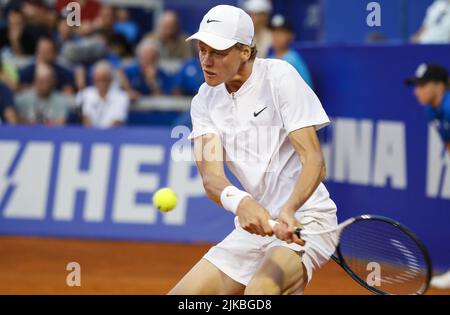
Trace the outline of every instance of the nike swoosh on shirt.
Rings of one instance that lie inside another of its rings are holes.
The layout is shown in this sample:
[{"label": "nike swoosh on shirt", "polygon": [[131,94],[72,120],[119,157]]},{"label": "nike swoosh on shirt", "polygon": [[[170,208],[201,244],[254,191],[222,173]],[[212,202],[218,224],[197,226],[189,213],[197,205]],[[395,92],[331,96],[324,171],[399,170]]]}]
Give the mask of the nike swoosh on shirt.
[{"label": "nike swoosh on shirt", "polygon": [[267,108],[267,106],[265,107],[258,112],[254,112],[253,114],[255,118],[256,117],[263,111]]}]

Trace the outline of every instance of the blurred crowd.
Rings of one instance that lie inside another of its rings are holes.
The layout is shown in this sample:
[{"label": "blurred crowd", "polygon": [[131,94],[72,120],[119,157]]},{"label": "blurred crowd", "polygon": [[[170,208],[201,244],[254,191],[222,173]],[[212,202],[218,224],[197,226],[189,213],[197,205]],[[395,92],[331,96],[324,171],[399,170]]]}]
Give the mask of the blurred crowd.
[{"label": "blurred crowd", "polygon": [[[0,17],[1,76],[0,81],[0,122],[7,123],[58,125],[66,124],[70,113],[78,108],[77,121],[85,125],[104,128],[123,125],[126,121],[130,108],[143,98],[155,96],[191,96],[196,94],[199,87],[203,82],[203,74],[197,56],[197,45],[184,42],[187,36],[180,28],[179,17],[175,11],[166,10],[158,18],[157,27],[153,30],[146,30],[130,17],[130,13],[126,7],[114,7],[95,0],[76,0],[81,9],[80,25],[73,25],[75,21],[71,15],[74,9],[66,7],[73,0],[9,0],[3,5]],[[294,30],[291,24],[281,16],[274,16],[271,22],[272,4],[267,0],[246,0],[242,6],[253,18],[255,25],[255,41],[260,57],[284,58],[293,65],[312,86],[310,74],[300,55],[289,47],[294,38]]]},{"label": "blurred crowd", "polygon": [[[197,57],[197,45],[184,42],[187,36],[180,28],[179,17],[174,10],[165,10],[158,18],[156,28],[149,30],[133,19],[127,7],[114,7],[95,0],[4,0],[0,13],[0,124],[31,124],[62,125],[68,122],[69,114],[78,109],[76,122],[89,126],[105,128],[125,124],[130,109],[142,99],[155,96],[193,96],[203,82],[203,73]],[[255,41],[258,51],[258,57],[281,58],[292,64],[312,88],[313,84],[307,65],[297,51],[290,47],[295,38],[294,27],[284,16],[274,15],[271,0],[244,0],[241,5],[252,17],[255,27]],[[425,36],[436,23],[433,19],[440,6],[429,14],[423,28],[413,38],[418,41]],[[66,5],[76,1],[81,8],[80,25],[73,25],[72,9]],[[439,19],[447,23],[448,18],[439,14]]]}]

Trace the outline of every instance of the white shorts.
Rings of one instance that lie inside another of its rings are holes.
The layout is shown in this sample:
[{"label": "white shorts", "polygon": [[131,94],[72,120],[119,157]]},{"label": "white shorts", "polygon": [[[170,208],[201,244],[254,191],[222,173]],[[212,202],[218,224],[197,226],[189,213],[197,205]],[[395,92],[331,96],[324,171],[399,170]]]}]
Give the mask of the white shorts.
[{"label": "white shorts", "polygon": [[[313,271],[326,263],[330,258],[330,254],[334,252],[336,241],[334,235],[328,234],[308,236],[304,247],[297,244],[289,244],[273,236],[261,236],[247,232],[241,226],[237,226],[224,240],[209,250],[203,257],[231,278],[237,282],[247,286],[258,268],[269,249],[278,246],[286,247],[298,252],[301,258],[307,272],[308,282],[311,280]],[[332,228],[337,226],[337,222],[336,211],[332,212],[305,214],[298,212],[296,216],[300,223],[304,225],[306,230],[323,230]],[[298,294],[303,293],[304,287],[298,292],[293,293]],[[316,246],[320,244],[321,250]],[[308,239],[314,242],[307,242]]]}]

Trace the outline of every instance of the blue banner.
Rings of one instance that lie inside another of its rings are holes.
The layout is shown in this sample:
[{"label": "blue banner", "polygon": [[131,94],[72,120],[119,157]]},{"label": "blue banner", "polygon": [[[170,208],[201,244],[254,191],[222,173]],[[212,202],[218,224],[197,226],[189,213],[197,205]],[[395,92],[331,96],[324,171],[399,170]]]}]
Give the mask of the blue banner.
[{"label": "blue banner", "polygon": [[[172,154],[172,148],[176,149],[176,141],[186,141],[187,131],[172,138],[170,129],[138,129],[130,128],[104,131],[79,128],[53,128],[1,127],[0,132],[0,234],[39,235],[172,241],[215,242],[223,238],[233,227],[233,216],[205,198],[203,187],[194,162],[189,161],[190,152],[177,162]],[[164,186],[171,186],[178,194],[178,204],[175,210],[165,214],[152,207],[151,199],[154,192]],[[190,150],[190,143],[185,147]]]},{"label": "blue banner", "polygon": [[354,46],[302,48],[301,53],[311,69],[316,92],[334,123],[321,134],[323,149],[327,159],[327,187],[338,206],[340,220],[359,214],[368,213],[384,215],[398,220],[414,230],[430,250],[434,264],[439,268],[450,268],[450,214],[450,157],[434,128],[428,125],[423,107],[418,104],[413,94],[413,88],[405,86],[404,79],[413,76],[419,64],[424,62],[440,64],[450,69],[450,45],[375,45],[371,46]]}]

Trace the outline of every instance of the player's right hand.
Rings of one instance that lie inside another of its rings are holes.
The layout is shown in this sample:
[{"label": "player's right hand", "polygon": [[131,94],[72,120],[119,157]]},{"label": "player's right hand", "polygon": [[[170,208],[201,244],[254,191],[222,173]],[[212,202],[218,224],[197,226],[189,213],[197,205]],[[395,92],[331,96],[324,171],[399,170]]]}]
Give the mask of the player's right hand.
[{"label": "player's right hand", "polygon": [[268,222],[271,217],[268,211],[256,201],[250,197],[247,196],[241,200],[238,206],[236,214],[238,217],[239,222],[242,228],[250,233],[259,235],[264,236],[272,236],[274,232]]}]

